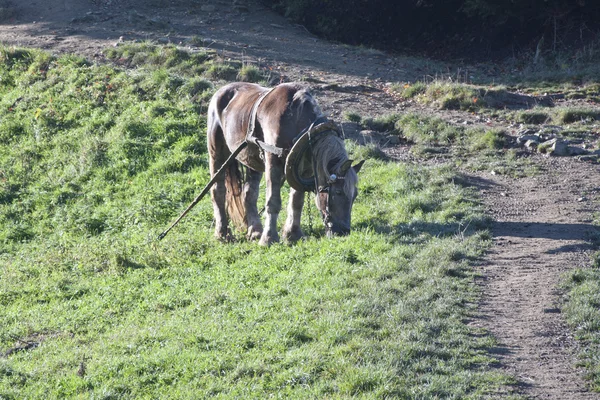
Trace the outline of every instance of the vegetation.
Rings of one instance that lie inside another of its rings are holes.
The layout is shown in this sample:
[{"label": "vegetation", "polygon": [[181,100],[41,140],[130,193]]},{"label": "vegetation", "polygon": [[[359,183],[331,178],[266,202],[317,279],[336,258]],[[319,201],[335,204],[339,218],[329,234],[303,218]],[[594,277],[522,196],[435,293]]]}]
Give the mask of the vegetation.
[{"label": "vegetation", "polygon": [[[219,79],[237,76],[244,65],[223,62],[213,53],[188,54],[173,47],[157,47],[145,43],[107,50],[115,65],[93,65],[75,56],[54,57],[40,51],[0,48],[0,321],[0,398],[247,398],[478,398],[495,393],[512,381],[494,370],[487,349],[495,343],[487,334],[467,324],[479,299],[472,266],[489,244],[485,218],[471,191],[456,184],[451,168],[401,165],[371,158],[361,174],[360,195],[354,208],[352,236],[326,240],[314,207],[309,207],[301,224],[311,236],[295,246],[277,245],[264,249],[238,235],[238,242],[224,245],[213,238],[211,201],[204,201],[161,243],[155,239],[209,179],[204,132],[206,103]],[[236,73],[214,74],[218,64]],[[349,146],[356,156],[365,150]]]},{"label": "vegetation", "polygon": [[580,340],[584,344],[582,348],[580,366],[585,367],[592,389],[600,392],[600,363],[598,357],[598,346],[600,342],[600,314],[599,310],[600,300],[600,252],[594,255],[594,262],[592,268],[586,269],[577,268],[569,274],[565,283],[565,287],[568,292],[568,301],[565,308],[566,317],[575,334],[576,339]]}]

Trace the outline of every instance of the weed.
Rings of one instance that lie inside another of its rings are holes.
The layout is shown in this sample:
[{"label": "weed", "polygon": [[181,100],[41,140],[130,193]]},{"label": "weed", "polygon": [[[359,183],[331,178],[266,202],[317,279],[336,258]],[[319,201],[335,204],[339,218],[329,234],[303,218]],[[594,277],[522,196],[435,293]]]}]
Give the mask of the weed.
[{"label": "weed", "polygon": [[361,123],[362,118],[360,114],[353,112],[348,111],[343,114],[343,116],[344,120],[349,122],[360,123]]},{"label": "weed", "polygon": [[427,84],[420,81],[418,81],[412,84],[408,83],[396,83],[391,86],[391,91],[395,93],[401,97],[407,99],[414,98],[420,95],[423,95],[427,90]]},{"label": "weed", "polygon": [[245,65],[238,71],[237,79],[240,81],[256,83],[264,79],[264,77],[262,73],[258,67],[251,65]]},{"label": "weed", "polygon": [[367,118],[363,119],[361,123],[365,128],[373,130],[382,132],[397,133],[396,128],[396,122],[401,118],[401,114],[388,114],[390,115],[385,115],[374,118]]},{"label": "weed", "polygon": [[557,123],[564,124],[568,124],[578,122],[584,122],[595,121],[600,120],[600,109],[578,108],[562,108],[556,110],[554,118]]},{"label": "weed", "polygon": [[479,129],[470,129],[465,132],[468,139],[469,145],[471,151],[494,150],[499,150],[503,148],[507,145],[507,134],[505,131],[498,129],[491,129],[487,130]]},{"label": "weed", "polygon": [[545,123],[551,119],[550,113],[544,111],[530,110],[532,111],[527,110],[525,111],[521,111],[516,113],[516,118],[515,116],[516,121],[521,123],[528,124],[541,124]]}]

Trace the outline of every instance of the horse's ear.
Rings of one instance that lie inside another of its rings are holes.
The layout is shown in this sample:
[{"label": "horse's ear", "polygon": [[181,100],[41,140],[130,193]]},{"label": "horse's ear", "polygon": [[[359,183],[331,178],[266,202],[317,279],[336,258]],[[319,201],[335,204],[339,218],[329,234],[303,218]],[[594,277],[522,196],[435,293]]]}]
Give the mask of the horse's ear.
[{"label": "horse's ear", "polygon": [[357,174],[358,174],[358,173],[362,167],[365,161],[366,160],[363,160],[361,161],[355,165],[354,164],[353,168]]},{"label": "horse's ear", "polygon": [[341,165],[340,170],[341,175],[345,175],[347,171],[348,171],[352,164],[353,160],[348,159]]}]

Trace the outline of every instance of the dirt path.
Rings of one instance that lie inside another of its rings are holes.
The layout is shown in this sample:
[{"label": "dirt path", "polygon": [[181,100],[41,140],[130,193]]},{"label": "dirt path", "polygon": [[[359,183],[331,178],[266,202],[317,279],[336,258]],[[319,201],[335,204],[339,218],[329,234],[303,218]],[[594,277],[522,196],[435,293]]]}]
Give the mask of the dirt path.
[{"label": "dirt path", "polygon": [[[300,26],[292,24],[253,1],[207,0],[192,7],[179,5],[179,1],[143,0],[21,0],[11,2],[14,13],[0,23],[0,43],[43,48],[58,52],[74,52],[102,62],[102,49],[122,41],[144,39],[187,46],[193,51],[206,47],[217,50],[223,58],[231,56],[273,71],[273,78],[281,80],[305,80],[311,83],[325,112],[338,120],[343,111],[353,111],[367,117],[414,110],[414,105],[397,103],[385,90],[389,82],[408,81],[453,71],[449,65],[403,57],[393,57],[378,51],[335,44],[316,38]],[[562,294],[557,287],[561,274],[570,269],[589,264],[591,217],[600,192],[600,172],[598,167],[568,159],[539,158],[545,172],[533,178],[513,179],[490,174],[472,178],[481,190],[483,200],[495,221],[493,227],[494,245],[481,269],[483,293],[482,316],[476,323],[492,332],[498,339],[497,355],[502,369],[515,376],[520,383],[516,392],[530,398],[557,399],[592,399],[600,396],[586,391],[581,371],[574,369],[576,344],[564,323],[560,310]],[[477,74],[477,68],[471,68],[470,73]]]},{"label": "dirt path", "polygon": [[483,318],[476,323],[490,331],[499,341],[497,352],[502,368],[520,381],[518,392],[534,399],[598,399],[600,395],[588,392],[582,378],[582,371],[575,368],[576,358],[574,354],[577,346],[561,315],[562,293],[558,286],[562,274],[571,269],[589,264],[593,231],[590,219],[600,191],[600,175],[597,167],[562,159],[539,159],[545,170],[541,175],[529,178],[513,179],[491,176],[483,177],[479,183],[485,204],[495,221],[493,227],[494,245],[482,269],[483,301],[480,307]]}]

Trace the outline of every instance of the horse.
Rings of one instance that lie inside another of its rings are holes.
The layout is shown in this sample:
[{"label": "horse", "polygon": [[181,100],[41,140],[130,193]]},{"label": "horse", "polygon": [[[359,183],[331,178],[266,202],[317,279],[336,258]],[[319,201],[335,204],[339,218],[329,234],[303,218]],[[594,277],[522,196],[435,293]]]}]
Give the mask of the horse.
[{"label": "horse", "polygon": [[[268,246],[280,239],[277,229],[277,221],[282,205],[280,190],[286,178],[291,187],[287,209],[287,218],[282,230],[284,240],[293,243],[305,236],[299,224],[306,191],[311,190],[316,192],[315,201],[324,221],[326,236],[349,235],[351,227],[351,209],[357,194],[358,173],[365,160],[353,166],[345,149],[344,142],[339,132],[326,132],[310,139],[311,130],[317,122],[327,121],[315,99],[304,85],[296,83],[284,83],[269,89],[253,83],[237,82],[222,87],[212,96],[207,112],[207,139],[211,179],[230,160],[224,174],[219,175],[210,190],[215,220],[215,236],[222,240],[230,240],[232,235],[228,225],[228,215],[237,227],[245,231],[249,240],[259,240],[260,245]],[[297,165],[286,165],[286,159],[291,157],[290,151],[300,136],[305,143],[308,130],[310,150],[298,155]],[[262,225],[257,206],[260,182],[264,173],[266,180],[265,230]],[[307,188],[289,177],[307,173],[298,169],[308,170],[312,185]],[[291,167],[293,174],[286,174],[286,167]],[[236,150],[238,154],[231,160]],[[242,165],[246,167],[244,175]]]}]

